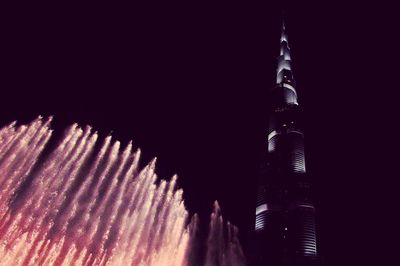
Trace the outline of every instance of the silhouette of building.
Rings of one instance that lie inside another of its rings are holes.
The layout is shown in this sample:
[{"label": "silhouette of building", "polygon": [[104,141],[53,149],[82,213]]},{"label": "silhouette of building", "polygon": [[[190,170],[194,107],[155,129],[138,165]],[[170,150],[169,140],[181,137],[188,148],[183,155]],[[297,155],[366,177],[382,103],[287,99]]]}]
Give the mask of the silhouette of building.
[{"label": "silhouette of building", "polygon": [[260,176],[258,187],[255,214],[255,225],[252,243],[253,247],[251,259],[253,265],[316,265],[318,261],[315,216],[315,210],[311,190],[311,181],[306,172],[304,145],[304,136],[302,128],[301,117],[302,110],[298,102],[296,83],[293,76],[290,51],[286,29],[283,22],[280,40],[280,52],[277,62],[276,84],[270,92],[270,104],[268,138],[268,148]]}]

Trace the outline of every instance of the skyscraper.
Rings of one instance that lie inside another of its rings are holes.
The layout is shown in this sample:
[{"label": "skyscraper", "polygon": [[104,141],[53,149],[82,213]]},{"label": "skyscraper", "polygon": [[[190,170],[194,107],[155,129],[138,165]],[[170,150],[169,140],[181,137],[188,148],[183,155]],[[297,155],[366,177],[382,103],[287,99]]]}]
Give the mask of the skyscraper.
[{"label": "skyscraper", "polygon": [[268,146],[258,185],[256,208],[255,212],[254,245],[254,265],[315,265],[317,261],[317,247],[315,217],[315,209],[311,191],[311,181],[306,172],[304,144],[304,136],[302,128],[301,117],[302,110],[299,104],[295,81],[292,70],[291,57],[286,28],[283,22],[280,40],[280,52],[277,63],[276,85],[271,89],[270,96],[269,127],[267,140]]}]

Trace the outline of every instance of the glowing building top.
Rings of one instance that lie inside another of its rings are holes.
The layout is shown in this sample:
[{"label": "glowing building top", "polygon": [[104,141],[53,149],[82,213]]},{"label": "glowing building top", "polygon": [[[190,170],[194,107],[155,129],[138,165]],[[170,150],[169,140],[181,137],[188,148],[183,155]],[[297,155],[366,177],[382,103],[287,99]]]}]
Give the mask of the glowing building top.
[{"label": "glowing building top", "polygon": [[277,67],[276,84],[282,88],[284,95],[284,99],[285,103],[290,104],[297,104],[297,93],[295,88],[296,84],[293,75],[292,71],[290,50],[289,46],[288,37],[286,30],[285,24],[286,23],[282,22],[282,27],[280,41],[280,52],[277,62]]}]

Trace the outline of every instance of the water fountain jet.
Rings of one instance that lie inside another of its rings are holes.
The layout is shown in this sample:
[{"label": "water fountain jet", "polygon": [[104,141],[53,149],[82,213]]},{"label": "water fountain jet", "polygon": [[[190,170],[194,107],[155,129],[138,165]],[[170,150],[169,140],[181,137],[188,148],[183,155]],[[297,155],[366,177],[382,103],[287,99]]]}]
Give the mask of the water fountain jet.
[{"label": "water fountain jet", "polygon": [[[177,176],[173,176],[169,182],[162,180],[156,185],[155,159],[142,169],[139,169],[140,149],[133,151],[131,141],[124,148],[109,135],[99,145],[97,132],[92,133],[92,127],[80,128],[76,123],[70,126],[59,143],[50,153],[43,157],[41,155],[52,134],[50,127],[51,117],[45,120],[40,116],[28,125],[18,125],[13,122],[0,129],[0,265],[167,265],[192,265],[195,236],[198,231],[198,219],[196,215],[189,221],[189,214],[183,203],[183,191],[176,188]],[[232,226],[223,222],[217,203],[211,218],[205,265],[244,265],[243,256],[237,237],[237,230]],[[230,232],[224,237],[224,227]],[[218,260],[210,258],[218,253]]]}]

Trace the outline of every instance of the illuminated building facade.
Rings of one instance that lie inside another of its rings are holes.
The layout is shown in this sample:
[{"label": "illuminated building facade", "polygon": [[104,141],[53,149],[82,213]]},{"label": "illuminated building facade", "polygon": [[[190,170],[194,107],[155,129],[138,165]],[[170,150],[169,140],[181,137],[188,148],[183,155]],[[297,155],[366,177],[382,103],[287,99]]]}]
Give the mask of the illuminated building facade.
[{"label": "illuminated building facade", "polygon": [[306,172],[304,145],[304,137],[301,122],[301,110],[298,100],[295,81],[292,73],[291,58],[286,29],[283,22],[280,40],[280,53],[277,64],[276,84],[271,91],[271,95],[268,137],[268,149],[258,185],[257,200],[255,214],[254,249],[253,253],[254,265],[314,265],[318,264],[315,217],[315,210],[311,192],[311,181]]}]

